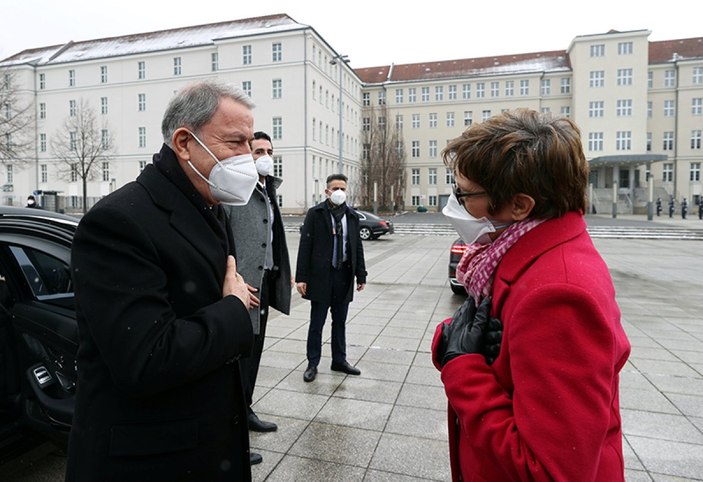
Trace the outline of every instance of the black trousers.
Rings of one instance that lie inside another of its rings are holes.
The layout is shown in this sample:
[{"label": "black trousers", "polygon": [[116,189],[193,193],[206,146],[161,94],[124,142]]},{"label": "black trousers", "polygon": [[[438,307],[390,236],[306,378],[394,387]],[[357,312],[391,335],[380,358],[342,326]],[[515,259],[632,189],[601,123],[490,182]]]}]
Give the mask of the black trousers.
[{"label": "black trousers", "polygon": [[332,338],[331,342],[332,354],[332,361],[337,364],[346,361],[346,344],[345,327],[349,303],[346,299],[349,288],[353,278],[351,267],[349,263],[345,263],[341,269],[331,268],[331,280],[332,296],[329,302],[311,302],[310,322],[307,340],[307,357],[309,365],[317,366],[321,360],[322,342],[322,334],[328,311],[332,313]]},{"label": "black trousers", "polygon": [[240,359],[240,368],[244,393],[248,409],[251,410],[252,401],[260,364],[265,339],[265,335],[269,311],[269,307],[271,276],[268,269],[264,274],[260,293],[258,293],[260,304],[258,308],[260,311],[260,327],[259,334],[254,336],[254,341],[251,356]]}]

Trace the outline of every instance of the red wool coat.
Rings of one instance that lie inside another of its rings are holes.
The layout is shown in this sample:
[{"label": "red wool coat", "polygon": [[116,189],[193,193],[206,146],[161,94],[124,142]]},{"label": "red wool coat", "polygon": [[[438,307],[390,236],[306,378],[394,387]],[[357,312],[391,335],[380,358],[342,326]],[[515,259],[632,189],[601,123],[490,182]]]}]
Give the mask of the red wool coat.
[{"label": "red wool coat", "polygon": [[[488,366],[480,354],[463,355],[451,361],[440,371],[448,401],[450,455],[453,480],[498,482],[503,481],[624,481],[621,420],[619,409],[619,373],[630,354],[630,345],[622,327],[614,289],[607,267],[593,245],[582,215],[571,211],[563,217],[547,221],[530,231],[507,252],[496,270],[492,292],[492,314],[502,320],[504,329],[500,354],[493,365]],[[433,339],[432,352],[436,353],[441,323]]]}]

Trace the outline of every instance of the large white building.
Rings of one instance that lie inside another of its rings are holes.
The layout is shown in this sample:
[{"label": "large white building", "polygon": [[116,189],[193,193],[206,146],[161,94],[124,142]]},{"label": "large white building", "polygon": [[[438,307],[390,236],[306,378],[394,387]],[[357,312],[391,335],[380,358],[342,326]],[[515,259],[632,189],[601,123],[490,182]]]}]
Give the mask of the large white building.
[{"label": "large white building", "polygon": [[[11,160],[0,167],[1,203],[21,205],[31,191],[57,192],[56,206],[72,212],[81,209],[82,185],[78,177],[58,176],[61,169],[50,144],[55,136],[71,136],[61,126],[83,101],[88,101],[115,141],[117,153],[99,166],[97,179],[88,184],[89,203],[135,178],[161,145],[160,122],[166,104],[177,89],[198,79],[215,78],[242,87],[255,101],[255,129],[267,131],[274,139],[276,172],[284,177],[279,201],[284,212],[300,213],[320,199],[327,175],[341,170],[350,177],[352,197],[356,196],[362,175],[363,134],[374,106],[384,104],[386,117],[401,130],[406,152],[406,189],[401,197],[406,209],[421,205],[438,210],[451,192],[451,176],[441,162],[441,148],[469,125],[506,109],[526,107],[572,117],[582,130],[584,148],[592,167],[593,203],[600,212],[610,211],[614,199],[619,212],[644,212],[650,196],[697,202],[703,191],[701,181],[703,113],[703,38],[648,42],[649,30],[616,32],[576,37],[567,50],[355,69],[310,26],[300,24],[286,15],[276,15],[26,50],[0,62],[0,68],[19,87],[21,99],[32,104],[35,114],[33,150],[23,159]],[[5,115],[11,115],[12,106],[5,106]]]}]

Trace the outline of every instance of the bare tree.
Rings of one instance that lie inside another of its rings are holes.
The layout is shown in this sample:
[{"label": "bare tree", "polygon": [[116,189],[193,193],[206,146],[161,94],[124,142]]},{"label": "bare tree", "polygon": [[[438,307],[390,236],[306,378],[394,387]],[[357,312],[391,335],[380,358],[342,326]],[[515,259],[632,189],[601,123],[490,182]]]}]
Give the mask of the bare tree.
[{"label": "bare tree", "polygon": [[406,184],[406,157],[403,137],[395,122],[391,123],[387,117],[389,109],[384,105],[377,107],[373,106],[364,113],[366,118],[362,134],[363,149],[362,162],[362,193],[364,205],[372,206],[374,201],[374,183],[376,186],[379,205],[381,209],[396,210],[402,202]]},{"label": "bare tree", "polygon": [[0,71],[0,121],[0,163],[7,164],[24,165],[30,161],[28,155],[34,143],[33,135],[34,113],[33,105],[30,100],[24,101],[14,72],[8,70]]},{"label": "bare tree", "polygon": [[83,213],[87,211],[87,182],[93,180],[99,172],[101,162],[109,161],[116,153],[112,136],[105,120],[99,127],[96,112],[90,105],[88,101],[82,99],[72,107],[62,126],[51,139],[51,145],[55,158],[59,161],[57,171],[59,177],[69,181],[82,180],[82,199]]}]

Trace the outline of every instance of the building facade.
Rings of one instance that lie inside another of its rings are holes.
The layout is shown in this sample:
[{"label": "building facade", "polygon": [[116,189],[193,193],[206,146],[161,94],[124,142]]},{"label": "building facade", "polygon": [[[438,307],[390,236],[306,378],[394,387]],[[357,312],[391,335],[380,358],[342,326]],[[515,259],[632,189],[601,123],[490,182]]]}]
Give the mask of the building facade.
[{"label": "building facade", "polygon": [[[108,160],[99,160],[87,185],[89,204],[135,178],[161,146],[160,124],[164,109],[175,91],[193,81],[214,78],[242,87],[255,101],[255,130],[265,130],[273,137],[276,173],[286,180],[279,191],[279,203],[284,213],[301,213],[322,198],[327,175],[341,171],[350,178],[351,203],[360,202],[361,183],[374,181],[362,177],[365,130],[376,124],[368,118],[378,112],[402,134],[406,163],[406,180],[400,208],[440,210],[451,192],[452,175],[442,163],[441,149],[468,126],[507,109],[525,107],[573,118],[581,129],[585,153],[591,165],[591,204],[597,212],[646,212],[657,197],[697,203],[703,192],[701,180],[703,113],[703,38],[650,42],[648,30],[577,36],[566,50],[355,69],[312,28],[283,15],[270,16],[26,50],[0,62],[0,71],[34,112],[31,149],[18,159],[4,159],[0,169],[1,203],[22,205],[29,193],[56,193],[56,207],[70,212],[82,210],[82,184],[80,176],[52,153],[53,140],[79,135],[68,131],[63,124],[86,103],[96,112],[101,133],[114,141],[115,150]],[[13,106],[5,106],[5,116],[11,116]],[[2,141],[12,143],[12,135]]]}]

